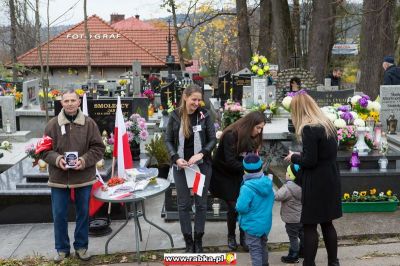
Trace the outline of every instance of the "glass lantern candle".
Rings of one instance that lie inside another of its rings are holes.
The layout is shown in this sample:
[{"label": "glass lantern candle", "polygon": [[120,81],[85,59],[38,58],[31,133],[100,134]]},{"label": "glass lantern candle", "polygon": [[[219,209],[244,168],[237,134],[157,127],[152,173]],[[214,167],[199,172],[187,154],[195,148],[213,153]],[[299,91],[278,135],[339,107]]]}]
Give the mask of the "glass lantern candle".
[{"label": "glass lantern candle", "polygon": [[374,130],[375,122],[374,118],[370,117],[368,117],[365,122],[366,126],[368,129],[368,131],[372,138],[373,138],[374,134]]},{"label": "glass lantern candle", "polygon": [[379,122],[377,122],[374,129],[374,135],[373,142],[375,149],[380,149],[381,145],[382,131],[382,124]]},{"label": "glass lantern candle", "polygon": [[357,148],[359,155],[366,156],[364,155],[368,155],[368,154],[371,150],[365,142],[365,136],[368,131],[367,132],[367,128],[363,127],[358,127],[357,130],[358,135],[357,142],[355,145],[356,149]]}]

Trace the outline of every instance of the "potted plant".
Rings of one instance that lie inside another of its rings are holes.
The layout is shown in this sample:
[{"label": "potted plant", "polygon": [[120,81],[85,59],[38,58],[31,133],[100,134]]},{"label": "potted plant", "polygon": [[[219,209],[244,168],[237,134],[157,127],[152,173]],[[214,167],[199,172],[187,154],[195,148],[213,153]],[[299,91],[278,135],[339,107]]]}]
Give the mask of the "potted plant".
[{"label": "potted plant", "polygon": [[377,189],[373,188],[368,191],[354,191],[351,195],[348,193],[344,193],[342,200],[342,208],[343,212],[347,213],[360,212],[391,212],[396,211],[399,201],[396,195],[390,190],[386,192],[381,192],[377,195]]},{"label": "potted plant", "polygon": [[168,174],[171,162],[170,163],[170,159],[165,142],[164,136],[161,134],[155,134],[154,136],[149,143],[145,145],[145,149],[149,156],[150,165],[154,165],[158,168],[159,172],[159,177],[166,178],[168,177]]}]

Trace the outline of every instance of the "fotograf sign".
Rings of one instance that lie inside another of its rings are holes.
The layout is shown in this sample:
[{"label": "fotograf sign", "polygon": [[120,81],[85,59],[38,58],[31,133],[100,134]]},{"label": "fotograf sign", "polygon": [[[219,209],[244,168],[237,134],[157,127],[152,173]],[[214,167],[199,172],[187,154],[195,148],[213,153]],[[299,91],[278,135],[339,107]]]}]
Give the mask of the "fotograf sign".
[{"label": "fotograf sign", "polygon": [[[117,39],[121,37],[121,34],[117,33],[99,33],[95,34],[91,34],[89,35],[90,39]],[[72,40],[80,39],[84,39],[86,38],[84,33],[68,33],[66,36],[67,39],[74,39]]]}]

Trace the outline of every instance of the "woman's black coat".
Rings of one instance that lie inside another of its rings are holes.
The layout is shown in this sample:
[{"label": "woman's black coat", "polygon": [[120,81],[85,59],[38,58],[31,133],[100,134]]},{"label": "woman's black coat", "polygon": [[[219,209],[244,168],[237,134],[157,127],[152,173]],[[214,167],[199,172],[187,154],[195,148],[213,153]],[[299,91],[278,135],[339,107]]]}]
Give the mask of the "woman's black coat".
[{"label": "woman's black coat", "polygon": [[[202,129],[199,134],[201,140],[203,156],[203,160],[207,161],[211,161],[211,152],[216,144],[216,137],[214,124],[212,119],[208,111],[204,108],[200,108],[195,112],[198,112],[199,118],[198,122]],[[179,158],[177,151],[179,143],[179,131],[181,122],[181,118],[179,113],[179,109],[176,109],[170,114],[166,130],[165,138],[167,149],[169,153],[172,163],[175,163],[175,158]],[[201,115],[202,112],[203,118]]]},{"label": "woman's black coat", "polygon": [[213,171],[209,189],[213,196],[222,199],[230,201],[234,201],[238,198],[240,187],[243,177],[243,163],[242,165],[243,157],[239,154],[238,154],[236,149],[237,145],[237,135],[233,131],[229,131],[224,134],[222,139],[221,139],[215,155],[213,159]]},{"label": "woman's black coat", "polygon": [[325,134],[325,129],[321,126],[312,126],[308,125],[303,128],[302,135],[303,150],[300,155],[294,153],[291,158],[291,162],[300,165],[300,171],[296,179],[296,183],[300,184],[302,188],[302,207],[301,222],[305,224],[316,224],[331,221],[342,216],[341,201],[341,187],[340,176],[336,161],[337,153],[337,142],[335,138],[327,138]]}]

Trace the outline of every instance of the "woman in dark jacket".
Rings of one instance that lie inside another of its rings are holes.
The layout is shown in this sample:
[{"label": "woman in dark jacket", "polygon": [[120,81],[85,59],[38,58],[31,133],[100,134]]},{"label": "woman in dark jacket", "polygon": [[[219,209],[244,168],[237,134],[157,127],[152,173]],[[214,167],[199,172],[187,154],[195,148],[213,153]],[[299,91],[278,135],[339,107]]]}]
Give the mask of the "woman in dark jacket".
[{"label": "woman in dark jacket", "polygon": [[339,173],[336,162],[337,152],[337,135],[335,127],[323,113],[314,100],[308,95],[303,92],[293,97],[291,104],[292,118],[296,131],[296,133],[302,142],[302,153],[293,153],[291,150],[285,160],[300,165],[301,169],[296,180],[302,188],[302,208],[301,221],[304,226],[304,258],[303,265],[310,266],[314,266],[318,245],[318,240],[317,225],[320,224],[324,240],[328,255],[328,266],[338,266],[339,262],[337,258],[337,233],[331,221],[342,216],[341,203],[341,186]]},{"label": "woman in dark jacket", "polygon": [[[243,167],[243,159],[246,154],[250,152],[257,152],[260,148],[262,144],[262,134],[265,123],[265,116],[260,112],[256,111],[248,114],[229,126],[223,131],[217,151],[213,161],[213,173],[210,186],[210,191],[214,196],[224,200],[227,204],[228,209],[227,216],[228,238],[228,247],[233,250],[237,250],[237,244],[235,234],[236,229],[237,213],[235,209],[236,203],[239,193],[244,174]],[[247,249],[244,239],[244,233],[240,229],[240,244]]]},{"label": "woman in dark jacket", "polygon": [[[191,253],[203,253],[202,238],[204,234],[204,230],[207,208],[207,195],[212,171],[211,162],[211,152],[216,143],[216,137],[214,124],[208,112],[199,106],[202,99],[202,91],[199,86],[192,84],[183,91],[180,107],[173,111],[170,115],[168,122],[165,139],[168,151],[172,162],[177,165],[173,169],[174,179],[177,192],[177,198],[179,218],[182,232],[186,243],[186,252]],[[191,219],[190,213],[192,205],[190,193],[186,179],[184,168],[191,166],[197,164],[201,173],[205,175],[205,181],[202,196],[194,195],[195,202],[194,237],[193,242]]]}]

